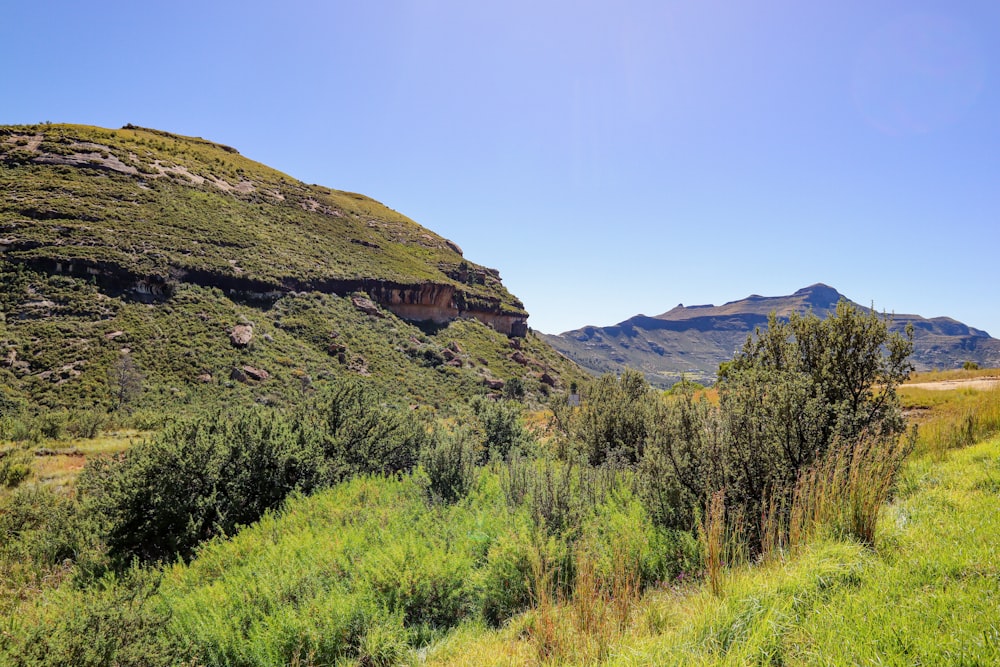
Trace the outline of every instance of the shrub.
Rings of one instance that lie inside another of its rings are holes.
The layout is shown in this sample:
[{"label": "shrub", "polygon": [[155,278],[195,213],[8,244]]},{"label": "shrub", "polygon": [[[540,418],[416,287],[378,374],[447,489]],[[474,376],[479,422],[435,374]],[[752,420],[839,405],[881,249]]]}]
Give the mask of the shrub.
[{"label": "shrub", "polygon": [[237,527],[257,520],[267,509],[277,506],[293,489],[315,485],[317,464],[283,419],[259,409],[247,409],[228,415],[217,414],[172,426],[151,441],[139,443],[117,457],[91,460],[79,476],[78,487],[89,514],[97,520],[112,555],[122,564],[134,557],[147,561],[169,560],[177,555],[189,557],[198,543],[215,535],[232,533]]},{"label": "shrub", "polygon": [[95,438],[108,421],[106,414],[98,410],[90,410],[74,411],[70,413],[67,420],[66,429],[68,432],[76,437],[88,439]]},{"label": "shrub", "polygon": [[912,369],[908,359],[912,349],[912,330],[904,335],[889,332],[889,321],[873,312],[864,312],[842,299],[833,314],[824,321],[812,314],[780,322],[772,313],[766,330],[749,339],[719,384],[723,446],[712,454],[712,466],[721,472],[710,490],[726,489],[726,508],[741,508],[748,523],[751,550],[759,548],[761,539],[759,518],[765,514],[764,496],[778,494],[786,508],[800,472],[826,453],[835,442],[851,443],[871,437],[881,451],[892,451],[905,428],[896,390]]},{"label": "shrub", "polygon": [[332,483],[351,475],[362,474],[396,474],[410,471],[416,464],[421,450],[430,440],[427,430],[412,414],[391,408],[385,402],[385,397],[374,388],[359,381],[345,379],[335,384],[320,395],[299,419],[299,428],[307,433],[312,428],[319,438],[319,446],[332,467],[328,471],[327,483]]},{"label": "shrub", "polygon": [[79,559],[89,548],[89,528],[72,500],[43,486],[30,485],[16,490],[0,504],[0,553],[6,559],[13,559],[23,564],[30,564],[40,570],[57,565],[68,559]]},{"label": "shrub", "polygon": [[465,496],[475,482],[476,472],[476,465],[481,447],[468,427],[460,426],[449,432],[436,432],[431,443],[421,454],[421,463],[429,481],[429,489],[432,499],[448,503],[456,501]]},{"label": "shrub", "polygon": [[522,408],[518,402],[505,399],[495,401],[478,397],[471,403],[478,428],[481,432],[484,446],[480,453],[479,464],[486,463],[492,456],[504,460],[508,459],[514,451],[520,449],[530,441],[530,437],[525,430],[521,420]]},{"label": "shrub", "polygon": [[682,391],[666,400],[657,401],[652,407],[648,439],[643,456],[637,468],[639,495],[651,516],[658,525],[690,531],[696,525],[695,517],[705,500],[705,489],[714,487],[721,473],[713,463],[720,441],[720,425],[719,412],[704,399],[695,400],[692,391]]},{"label": "shrub", "polygon": [[626,369],[618,380],[611,374],[604,375],[593,385],[577,419],[576,437],[582,447],[582,452],[592,465],[599,465],[610,459],[632,464],[641,459],[648,432],[649,418],[653,397],[642,373]]},{"label": "shrub", "polygon": [[77,483],[88,512],[101,528],[113,558],[121,566],[134,557],[144,561],[164,561],[179,556],[188,558],[199,543],[217,535],[230,535],[241,526],[257,521],[265,511],[279,506],[292,491],[308,492],[359,474],[397,474],[411,470],[429,437],[425,428],[412,415],[386,407],[373,390],[349,380],[335,385],[291,420],[261,406],[220,413],[172,425],[152,440],[134,446],[120,456],[89,461]]},{"label": "shrub", "polygon": [[15,487],[30,475],[32,470],[33,455],[29,452],[17,449],[13,450],[0,451],[0,487]]},{"label": "shrub", "polygon": [[741,353],[720,374],[718,407],[694,403],[690,394],[653,408],[648,447],[639,469],[643,499],[660,524],[689,529],[697,512],[719,491],[725,492],[715,505],[725,508],[729,532],[739,523],[746,530],[746,546],[754,553],[762,547],[764,525],[760,519],[777,506],[784,515],[776,521],[787,523],[791,497],[800,473],[828,451],[834,442],[853,443],[861,438],[871,438],[881,452],[892,453],[905,427],[895,390],[910,372],[911,335],[889,333],[887,320],[842,301],[830,318],[792,316],[786,323],[771,315],[767,330],[749,337]]},{"label": "shrub", "polygon": [[59,665],[141,667],[176,664],[175,657],[176,647],[171,646],[163,630],[168,620],[168,614],[156,605],[154,596],[158,581],[156,573],[135,569],[119,577],[111,574],[96,585],[80,591],[67,587],[57,590],[49,604],[42,603],[31,612],[35,618],[14,620],[0,643],[0,662],[17,667]]}]

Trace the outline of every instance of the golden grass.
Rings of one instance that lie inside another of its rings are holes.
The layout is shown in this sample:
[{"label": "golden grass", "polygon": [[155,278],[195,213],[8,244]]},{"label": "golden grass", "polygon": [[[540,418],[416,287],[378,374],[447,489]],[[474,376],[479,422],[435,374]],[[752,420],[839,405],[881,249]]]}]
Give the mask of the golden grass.
[{"label": "golden grass", "polygon": [[69,492],[74,488],[76,479],[88,459],[103,455],[112,455],[125,451],[134,443],[147,437],[149,433],[131,429],[123,429],[100,434],[97,438],[88,439],[76,438],[71,439],[42,441],[38,446],[31,449],[33,455],[31,475],[23,481],[27,484],[40,484],[59,491]]},{"label": "golden grass", "polygon": [[940,370],[924,372],[912,373],[907,381],[904,385],[909,384],[955,380],[988,378],[991,377],[1000,377],[1000,369],[978,369],[974,370],[956,369],[949,370]]}]

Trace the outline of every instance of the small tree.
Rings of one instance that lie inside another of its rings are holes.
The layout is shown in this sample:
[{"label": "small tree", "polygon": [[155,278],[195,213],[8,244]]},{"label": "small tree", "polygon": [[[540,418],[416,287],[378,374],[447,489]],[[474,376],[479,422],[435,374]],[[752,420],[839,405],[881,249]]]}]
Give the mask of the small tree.
[{"label": "small tree", "polygon": [[130,354],[122,353],[109,370],[109,381],[115,403],[115,409],[120,410],[135,400],[141,394],[145,378],[135,363]]},{"label": "small tree", "polygon": [[691,399],[691,395],[671,398],[655,412],[640,472],[644,497],[653,515],[662,523],[679,527],[690,526],[698,508],[717,492],[724,489],[727,515],[744,518],[751,550],[760,547],[760,521],[767,505],[788,509],[798,476],[833,448],[865,439],[886,452],[894,452],[905,429],[896,389],[911,371],[912,332],[890,333],[888,319],[841,300],[833,314],[825,320],[811,314],[781,321],[772,313],[766,330],[751,335],[737,357],[721,369],[718,385],[720,400],[717,409]]},{"label": "small tree", "polygon": [[602,376],[592,387],[580,413],[576,434],[584,449],[584,453],[591,464],[599,465],[612,458],[632,464],[642,458],[643,449],[648,433],[648,421],[654,398],[643,375],[637,371],[626,369],[618,379],[609,374]]},{"label": "small tree", "polygon": [[[867,437],[892,448],[906,430],[896,390],[913,368],[908,359],[912,351],[912,328],[902,334],[889,331],[889,319],[841,300],[829,318],[794,315],[785,323],[771,313],[767,330],[750,337],[719,383],[723,446],[715,455],[722,475],[717,487],[726,489],[726,506],[744,508],[746,518],[761,518],[766,496],[788,500],[800,472],[822,457],[836,443],[851,443]],[[750,535],[752,546],[759,536]],[[751,520],[751,530],[760,527]]]}]

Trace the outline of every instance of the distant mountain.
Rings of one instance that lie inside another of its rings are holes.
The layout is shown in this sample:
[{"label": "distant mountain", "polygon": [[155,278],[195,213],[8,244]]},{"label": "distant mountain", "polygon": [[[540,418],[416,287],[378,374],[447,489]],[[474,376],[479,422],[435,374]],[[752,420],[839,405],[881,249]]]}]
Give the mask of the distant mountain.
[{"label": "distant mountain", "polygon": [[[613,326],[603,327],[589,326],[556,335],[543,335],[552,346],[593,373],[618,372],[627,367],[641,370],[653,384],[669,387],[683,376],[698,381],[714,381],[719,363],[732,358],[755,328],[766,326],[769,313],[774,312],[781,318],[788,318],[793,312],[803,314],[811,311],[821,317],[827,316],[844,296],[828,285],[815,284],[787,296],[767,297],[755,295],[719,306],[710,305],[678,306],[656,317],[638,315]],[[892,329],[899,330],[912,323],[914,331],[914,352],[912,361],[918,370],[960,367],[966,361],[973,361],[985,367],[1000,367],[1000,341],[979,330],[947,317],[925,318],[917,315],[895,314],[892,318]]]}]

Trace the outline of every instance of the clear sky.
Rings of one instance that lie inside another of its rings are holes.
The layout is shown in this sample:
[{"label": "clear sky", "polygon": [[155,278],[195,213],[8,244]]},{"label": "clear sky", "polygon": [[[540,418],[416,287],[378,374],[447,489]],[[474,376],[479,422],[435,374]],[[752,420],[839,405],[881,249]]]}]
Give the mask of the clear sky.
[{"label": "clear sky", "polygon": [[610,325],[638,313],[653,315],[677,306],[783,294],[824,281],[859,303],[894,312],[953,317],[1000,336],[1000,1],[636,0],[632,1],[450,0],[79,2],[7,0],[1,13],[0,124],[52,121],[115,127],[130,123],[218,141],[306,182],[367,194],[461,245],[470,260],[500,269],[506,286],[526,303],[532,327],[552,334],[589,324]]}]

